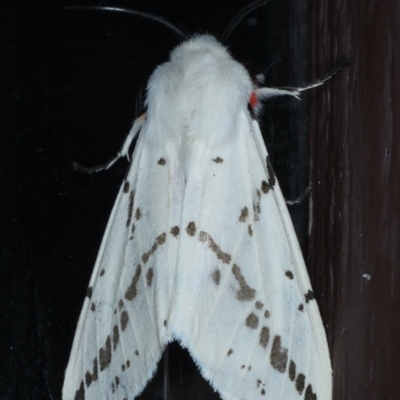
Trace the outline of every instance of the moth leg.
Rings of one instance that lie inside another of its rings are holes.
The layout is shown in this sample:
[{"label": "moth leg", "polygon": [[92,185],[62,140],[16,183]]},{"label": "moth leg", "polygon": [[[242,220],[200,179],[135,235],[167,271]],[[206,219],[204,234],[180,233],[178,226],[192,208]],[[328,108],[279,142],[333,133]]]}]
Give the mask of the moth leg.
[{"label": "moth leg", "polygon": [[126,156],[129,162],[129,153],[128,155],[129,148],[133,140],[137,135],[140,131],[142,126],[145,119],[145,113],[141,114],[134,122],[132,127],[120,151],[116,155],[115,157],[108,161],[100,165],[92,167],[85,167],[74,161],[72,164],[75,170],[79,170],[86,173],[91,173],[96,172],[110,168],[119,158]]}]

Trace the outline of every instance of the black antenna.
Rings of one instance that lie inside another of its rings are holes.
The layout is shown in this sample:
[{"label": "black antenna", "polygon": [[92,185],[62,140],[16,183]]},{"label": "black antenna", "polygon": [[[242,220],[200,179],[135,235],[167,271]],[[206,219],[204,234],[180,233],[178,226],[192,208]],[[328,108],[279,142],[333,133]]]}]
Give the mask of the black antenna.
[{"label": "black antenna", "polygon": [[242,8],[231,20],[225,29],[220,38],[221,43],[226,43],[227,40],[231,35],[234,30],[237,26],[243,19],[244,17],[257,8],[273,0],[257,0]]},{"label": "black antenna", "polygon": [[68,10],[83,10],[108,11],[112,11],[119,12],[136,16],[148,19],[159,23],[163,25],[171,30],[178,36],[182,39],[187,39],[187,35],[184,34],[181,30],[171,23],[159,16],[145,12],[118,7],[100,6],[66,6],[65,9]]}]

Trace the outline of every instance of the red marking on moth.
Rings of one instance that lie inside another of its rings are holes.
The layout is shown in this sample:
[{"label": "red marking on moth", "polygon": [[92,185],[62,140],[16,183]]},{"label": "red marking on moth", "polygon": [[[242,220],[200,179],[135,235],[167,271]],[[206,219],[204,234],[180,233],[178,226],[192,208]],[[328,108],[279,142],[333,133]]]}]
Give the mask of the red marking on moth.
[{"label": "red marking on moth", "polygon": [[250,106],[254,109],[257,105],[258,103],[258,99],[256,94],[255,91],[253,91],[250,96],[249,102]]}]

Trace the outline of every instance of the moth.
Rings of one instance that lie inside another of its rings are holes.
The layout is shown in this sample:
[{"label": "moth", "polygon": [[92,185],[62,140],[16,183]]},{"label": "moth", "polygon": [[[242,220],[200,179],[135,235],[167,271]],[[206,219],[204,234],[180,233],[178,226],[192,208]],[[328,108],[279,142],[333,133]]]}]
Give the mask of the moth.
[{"label": "moth", "polygon": [[188,350],[203,375],[224,400],[330,400],[332,387],[331,365],[325,332],[293,226],[256,119],[261,99],[281,95],[299,96],[301,91],[321,84],[323,80],[302,89],[257,88],[243,66],[233,59],[225,47],[212,35],[199,35],[186,40],[173,50],[168,61],[156,68],[147,85],[146,112],[136,120],[117,158],[128,155],[131,141],[138,136],[129,171],[123,182],[110,217],[89,285],[77,328],[63,386],[63,400],[98,399],[132,400],[140,393],[154,374],[166,345],[175,340]]}]

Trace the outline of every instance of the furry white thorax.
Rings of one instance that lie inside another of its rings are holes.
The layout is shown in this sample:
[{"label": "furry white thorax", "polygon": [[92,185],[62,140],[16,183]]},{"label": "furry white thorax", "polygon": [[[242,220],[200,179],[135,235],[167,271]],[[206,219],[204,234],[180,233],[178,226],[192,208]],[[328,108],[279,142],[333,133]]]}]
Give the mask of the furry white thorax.
[{"label": "furry white thorax", "polygon": [[231,117],[238,115],[240,110],[246,109],[252,89],[252,83],[249,75],[245,68],[231,57],[226,48],[222,45],[211,35],[200,35],[182,43],[171,53],[170,60],[157,68],[152,75],[148,83],[148,91],[146,103],[148,107],[147,120],[151,127],[151,140],[164,141],[174,140],[175,144],[193,140],[206,141],[208,145],[221,145],[237,130],[237,119]]}]

